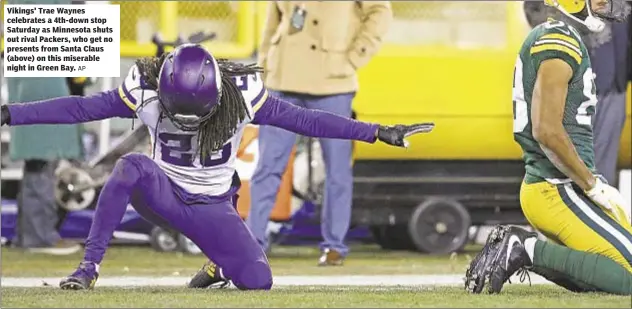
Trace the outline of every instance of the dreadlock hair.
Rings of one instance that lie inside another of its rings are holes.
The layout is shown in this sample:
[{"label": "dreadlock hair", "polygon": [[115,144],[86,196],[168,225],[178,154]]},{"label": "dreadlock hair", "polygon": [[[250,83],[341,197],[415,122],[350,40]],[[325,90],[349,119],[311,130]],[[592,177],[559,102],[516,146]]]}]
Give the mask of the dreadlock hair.
[{"label": "dreadlock hair", "polygon": [[[240,63],[232,62],[226,59],[217,59],[221,77],[222,89],[219,104],[213,108],[211,117],[200,124],[198,131],[198,143],[195,158],[198,154],[201,160],[222,149],[224,145],[235,133],[239,124],[243,122],[248,113],[247,105],[241,92],[235,82],[235,77],[254,74],[263,72],[263,69],[255,64],[251,64],[245,65]],[[140,73],[148,87],[154,90],[158,90],[158,75],[167,55],[166,53],[159,57],[146,57],[138,59],[136,63]],[[163,111],[161,111],[160,121],[164,118]]]}]

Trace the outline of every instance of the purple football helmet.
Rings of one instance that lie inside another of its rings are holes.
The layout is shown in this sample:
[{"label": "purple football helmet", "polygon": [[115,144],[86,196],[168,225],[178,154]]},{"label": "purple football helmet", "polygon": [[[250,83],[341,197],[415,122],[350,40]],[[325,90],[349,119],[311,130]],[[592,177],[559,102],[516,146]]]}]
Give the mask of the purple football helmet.
[{"label": "purple football helmet", "polygon": [[163,111],[176,127],[182,130],[191,131],[197,130],[200,124],[210,118],[219,105],[221,97],[221,76],[216,59],[202,46],[195,44],[185,44],[177,47],[167,55],[160,71],[158,82],[158,94]]}]

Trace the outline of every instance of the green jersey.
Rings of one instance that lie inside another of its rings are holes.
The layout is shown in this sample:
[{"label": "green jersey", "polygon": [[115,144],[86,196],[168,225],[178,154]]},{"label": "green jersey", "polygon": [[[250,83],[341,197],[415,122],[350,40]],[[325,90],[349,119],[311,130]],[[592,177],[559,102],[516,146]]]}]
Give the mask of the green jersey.
[{"label": "green jersey", "polygon": [[564,61],[572,67],[573,74],[569,83],[563,118],[563,125],[579,155],[588,168],[594,171],[594,159],[592,121],[592,117],[595,113],[597,101],[593,72],[587,49],[575,28],[563,22],[551,20],[536,27],[530,32],[521,48],[515,64],[513,87],[513,110],[514,118],[513,125],[514,139],[521,146],[527,175],[525,179],[529,184],[547,179],[567,179],[568,177],[558,170],[545,154],[533,136],[531,122],[531,105],[537,73],[539,66],[544,60],[556,58]]}]

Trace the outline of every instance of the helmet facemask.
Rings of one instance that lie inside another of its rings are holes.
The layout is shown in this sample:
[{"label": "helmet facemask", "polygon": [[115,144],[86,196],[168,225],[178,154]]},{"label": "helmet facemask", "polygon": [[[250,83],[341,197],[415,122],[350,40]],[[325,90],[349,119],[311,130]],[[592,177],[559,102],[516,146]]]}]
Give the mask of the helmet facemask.
[{"label": "helmet facemask", "polygon": [[211,108],[211,110],[205,115],[201,117],[196,115],[172,113],[168,111],[161,101],[161,106],[163,113],[171,122],[177,129],[184,131],[190,132],[199,130],[200,126],[206,121],[210,119],[215,113],[217,111],[220,104],[217,104]]},{"label": "helmet facemask", "polygon": [[[575,28],[588,49],[594,49],[612,40],[612,34],[611,23],[626,19],[630,12],[630,6],[623,0],[609,0],[604,7],[600,8],[598,13],[591,9],[591,0],[544,0],[545,7],[548,7],[547,14],[555,19],[563,21]],[[537,10],[529,9],[525,6],[525,14],[538,13]]]}]

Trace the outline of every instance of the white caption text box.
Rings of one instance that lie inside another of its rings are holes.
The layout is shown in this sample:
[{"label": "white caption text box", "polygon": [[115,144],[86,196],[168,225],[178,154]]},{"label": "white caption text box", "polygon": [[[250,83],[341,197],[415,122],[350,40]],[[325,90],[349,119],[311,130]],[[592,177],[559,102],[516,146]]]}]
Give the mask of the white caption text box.
[{"label": "white caption text box", "polygon": [[5,77],[120,77],[120,5],[103,3],[104,4],[74,5],[4,5],[4,54],[3,69]]}]

